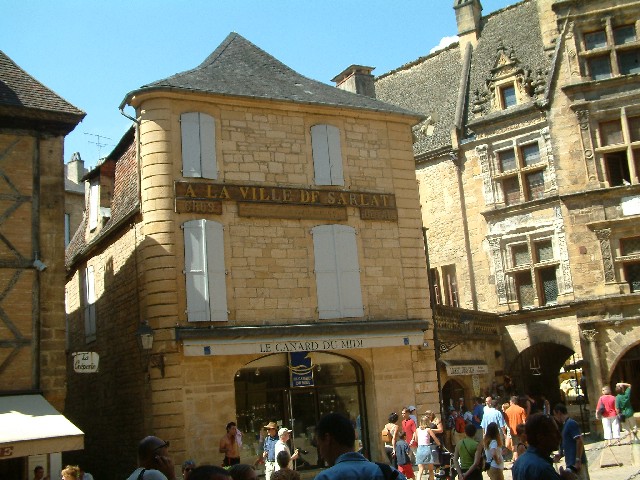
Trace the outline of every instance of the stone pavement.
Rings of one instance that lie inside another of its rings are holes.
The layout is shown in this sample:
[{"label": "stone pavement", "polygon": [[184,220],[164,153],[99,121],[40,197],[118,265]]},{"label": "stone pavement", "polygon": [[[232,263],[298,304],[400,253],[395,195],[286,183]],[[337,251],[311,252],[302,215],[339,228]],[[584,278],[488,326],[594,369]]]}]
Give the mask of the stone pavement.
[{"label": "stone pavement", "polygon": [[[585,438],[590,480],[628,480],[635,479],[640,480],[640,441],[630,442],[629,437],[623,438],[619,444],[606,448],[602,440],[594,441],[592,441],[588,435]],[[511,471],[511,462],[506,462],[506,466],[510,470],[505,470],[504,474],[505,480],[512,480]],[[634,455],[636,460],[636,463],[634,467]],[[560,465],[564,466],[564,462],[561,461]],[[602,459],[602,467],[599,466]]]}]

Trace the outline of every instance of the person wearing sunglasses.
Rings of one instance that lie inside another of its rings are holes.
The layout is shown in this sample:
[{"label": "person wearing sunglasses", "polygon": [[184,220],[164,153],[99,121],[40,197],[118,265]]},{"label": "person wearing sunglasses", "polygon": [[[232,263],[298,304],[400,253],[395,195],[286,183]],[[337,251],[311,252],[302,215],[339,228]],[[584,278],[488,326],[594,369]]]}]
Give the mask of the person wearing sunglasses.
[{"label": "person wearing sunglasses", "polygon": [[129,476],[127,480],[176,480],[176,475],[174,463],[168,452],[169,442],[166,442],[155,436],[148,436],[141,440],[138,447],[138,468]]}]

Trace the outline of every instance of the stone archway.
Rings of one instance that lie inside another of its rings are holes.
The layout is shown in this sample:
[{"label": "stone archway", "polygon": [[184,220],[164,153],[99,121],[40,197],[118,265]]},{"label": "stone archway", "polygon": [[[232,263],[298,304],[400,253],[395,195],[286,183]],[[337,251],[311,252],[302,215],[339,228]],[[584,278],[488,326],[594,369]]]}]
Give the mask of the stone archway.
[{"label": "stone archway", "polygon": [[631,400],[634,411],[640,411],[640,391],[637,389],[640,388],[640,343],[627,350],[622,357],[619,358],[614,367],[610,379],[610,384],[614,393],[616,383],[621,382],[629,383],[633,386],[632,391]]},{"label": "stone archway", "polygon": [[444,414],[448,415],[449,413],[450,405],[457,409],[458,403],[459,398],[465,398],[465,390],[463,385],[456,380],[450,379],[443,385],[442,392],[443,406],[444,410]]},{"label": "stone archway", "polygon": [[530,346],[521,352],[512,363],[509,370],[515,394],[530,394],[536,397],[542,395],[553,405],[561,400],[558,377],[560,370],[569,358],[573,355],[574,351],[565,346],[549,342],[542,342]]}]

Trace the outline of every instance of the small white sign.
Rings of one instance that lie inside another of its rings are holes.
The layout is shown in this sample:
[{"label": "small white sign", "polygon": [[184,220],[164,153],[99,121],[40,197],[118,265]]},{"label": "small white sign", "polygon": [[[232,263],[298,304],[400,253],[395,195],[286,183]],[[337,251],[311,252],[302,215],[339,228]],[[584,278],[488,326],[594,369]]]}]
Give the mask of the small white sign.
[{"label": "small white sign", "polygon": [[94,352],[77,352],[72,354],[73,358],[73,364],[75,373],[93,373],[98,372],[99,364],[99,357],[98,353]]},{"label": "small white sign", "polygon": [[448,376],[474,375],[488,374],[488,365],[458,365],[456,366],[447,366],[446,368]]}]

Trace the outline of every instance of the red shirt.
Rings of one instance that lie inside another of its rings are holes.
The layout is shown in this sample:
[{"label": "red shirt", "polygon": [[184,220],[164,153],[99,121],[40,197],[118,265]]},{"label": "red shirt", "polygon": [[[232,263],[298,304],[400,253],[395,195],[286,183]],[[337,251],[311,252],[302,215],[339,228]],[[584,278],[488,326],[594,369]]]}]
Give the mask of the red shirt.
[{"label": "red shirt", "polygon": [[417,446],[417,442],[414,442],[413,439],[414,432],[416,431],[417,427],[413,419],[410,418],[402,421],[402,425],[403,431],[407,434],[405,439],[410,446]]},{"label": "red shirt", "polygon": [[598,401],[596,409],[599,410],[604,405],[605,410],[601,417],[612,417],[616,416],[615,399],[614,395],[602,395]]}]

